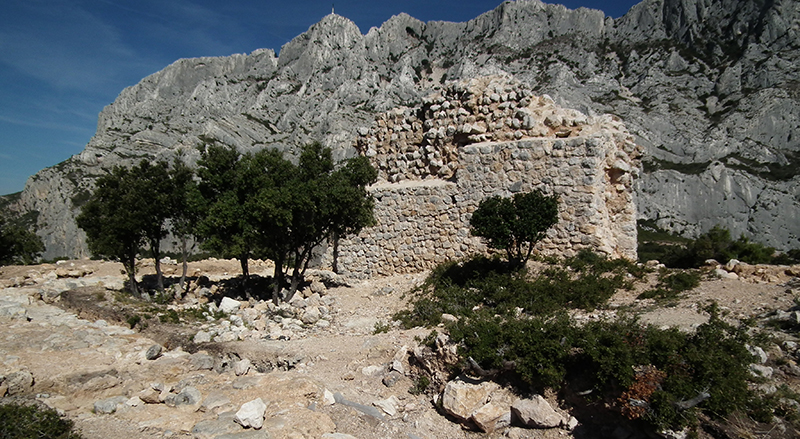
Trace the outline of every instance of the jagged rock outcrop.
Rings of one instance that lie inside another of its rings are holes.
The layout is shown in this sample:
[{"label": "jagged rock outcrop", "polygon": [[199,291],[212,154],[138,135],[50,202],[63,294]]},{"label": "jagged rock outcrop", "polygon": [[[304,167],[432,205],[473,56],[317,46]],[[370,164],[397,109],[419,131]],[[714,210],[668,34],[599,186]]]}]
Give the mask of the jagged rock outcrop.
[{"label": "jagged rock outcrop", "polygon": [[533,0],[506,3],[466,23],[422,22],[402,13],[362,36],[354,22],[331,14],[285,45],[277,58],[272,50],[259,50],[248,55],[180,60],[123,91],[100,115],[97,132],[81,154],[31,177],[15,209],[38,212],[38,228],[47,245],[46,257],[86,255],[86,247],[73,219],[91,189],[94,178],[115,164],[129,165],[144,157],[170,158],[181,154],[189,163],[197,158],[196,145],[216,140],[243,149],[274,147],[290,152],[312,139],[334,148],[337,158],[352,156],[359,129],[369,129],[375,114],[401,106],[411,107],[449,81],[503,73],[529,86],[534,95],[551,95],[557,104],[590,115],[609,113],[619,116],[645,151],[643,176],[637,182],[639,216],[667,229],[692,235],[718,224],[778,248],[800,247],[800,176],[800,71],[800,3],[792,0],[645,0],[617,21],[599,11],[582,8],[574,10]]}]

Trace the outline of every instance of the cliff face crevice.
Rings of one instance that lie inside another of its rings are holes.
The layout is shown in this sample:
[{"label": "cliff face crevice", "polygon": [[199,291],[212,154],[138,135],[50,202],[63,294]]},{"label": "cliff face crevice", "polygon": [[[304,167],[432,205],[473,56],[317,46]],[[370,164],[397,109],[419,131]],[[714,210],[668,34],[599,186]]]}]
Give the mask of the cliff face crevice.
[{"label": "cliff face crevice", "polygon": [[376,115],[400,107],[414,107],[452,82],[499,74],[516,80],[537,96],[549,95],[558,105],[592,116],[609,113],[618,116],[644,150],[644,172],[636,184],[638,216],[675,232],[693,235],[719,224],[781,249],[800,247],[800,176],[800,70],[800,3],[789,0],[645,0],[620,19],[611,19],[599,11],[582,8],[575,10],[534,0],[505,3],[466,23],[422,22],[402,13],[362,36],[354,22],[331,14],[285,45],[277,58],[272,50],[258,50],[248,55],[180,60],[128,88],[100,114],[97,132],[83,152],[56,166],[31,177],[15,209],[39,212],[38,226],[48,248],[45,257],[85,255],[85,246],[73,219],[96,177],[115,165],[131,165],[142,158],[197,160],[197,145],[215,140],[245,150],[272,146],[291,153],[314,139],[333,148],[338,159],[356,155],[355,143],[360,131],[370,129]]}]

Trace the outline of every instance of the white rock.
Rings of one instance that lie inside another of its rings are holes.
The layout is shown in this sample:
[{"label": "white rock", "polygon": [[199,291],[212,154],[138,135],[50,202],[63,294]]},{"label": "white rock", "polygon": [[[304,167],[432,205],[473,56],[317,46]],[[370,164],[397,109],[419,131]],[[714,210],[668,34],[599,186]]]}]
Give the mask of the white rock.
[{"label": "white rock", "polygon": [[255,429],[259,429],[263,426],[265,411],[266,413],[266,405],[260,397],[242,405],[240,409],[235,416],[235,421],[246,428],[251,427]]},{"label": "white rock", "polygon": [[371,365],[373,366],[366,366],[362,368],[362,374],[363,374],[367,376],[372,376],[376,375],[380,373],[384,370],[384,366]]},{"label": "white rock", "polygon": [[320,320],[322,316],[320,312],[318,307],[312,306],[306,309],[302,316],[301,321],[305,324],[315,324]]},{"label": "white rock", "polygon": [[398,408],[401,404],[399,400],[396,396],[392,395],[392,396],[384,400],[376,401],[372,404],[381,409],[390,416],[394,416],[397,414]]},{"label": "white rock", "polygon": [[723,279],[732,279],[734,280],[739,278],[739,276],[735,273],[727,271],[726,270],[721,268],[716,268],[713,272],[716,277]]},{"label": "white rock", "polygon": [[738,265],[742,263],[739,260],[735,259],[730,259],[725,266],[725,269],[728,271],[732,271]]},{"label": "white rock", "polygon": [[473,414],[477,410],[484,406],[488,401],[492,392],[496,390],[499,386],[493,382],[487,381],[479,383],[472,383],[460,379],[448,382],[442,394],[442,408],[447,412],[461,420],[468,420]]},{"label": "white rock", "polygon": [[221,301],[219,307],[220,311],[230,314],[236,311],[240,308],[241,304],[238,300],[232,299],[228,297],[224,297]]},{"label": "white rock", "polygon": [[757,346],[746,345],[747,351],[757,359],[758,363],[763,364],[767,362],[768,356],[762,348]]},{"label": "white rock", "polygon": [[211,341],[212,340],[212,336],[209,332],[203,331],[198,331],[195,335],[193,339],[194,343],[207,343]]},{"label": "white rock", "polygon": [[441,320],[446,323],[454,323],[458,322],[458,318],[455,316],[451,314],[446,313],[442,313]]},{"label": "white rock", "polygon": [[538,428],[554,428],[559,426],[566,422],[562,415],[556,412],[544,398],[540,395],[535,395],[534,398],[518,400],[511,406],[512,413],[523,425]]},{"label": "white rock", "polygon": [[144,404],[144,400],[143,402],[138,396],[134,396],[126,401],[125,404],[132,407],[137,407]]},{"label": "white rock", "polygon": [[565,428],[570,431],[574,430],[579,424],[579,423],[578,419],[573,416],[569,416],[569,418],[566,423]]},{"label": "white rock", "polygon": [[509,426],[511,422],[511,415],[510,406],[506,403],[498,403],[491,401],[481,407],[473,413],[471,419],[475,424],[479,428],[486,433],[490,433],[502,428]]},{"label": "white rock", "polygon": [[336,403],[335,399],[334,394],[327,389],[324,389],[323,396],[323,404],[326,405],[332,405]]},{"label": "white rock", "polygon": [[249,371],[252,365],[249,359],[245,358],[241,360],[234,363],[233,367],[234,375],[239,376],[246,375]]},{"label": "white rock", "polygon": [[754,364],[750,364],[749,368],[752,375],[756,377],[771,378],[774,371],[772,367],[765,366],[760,364]]},{"label": "white rock", "polygon": [[390,368],[390,370],[393,370],[399,372],[400,374],[404,374],[405,373],[405,369],[401,361],[397,360],[392,360]]}]

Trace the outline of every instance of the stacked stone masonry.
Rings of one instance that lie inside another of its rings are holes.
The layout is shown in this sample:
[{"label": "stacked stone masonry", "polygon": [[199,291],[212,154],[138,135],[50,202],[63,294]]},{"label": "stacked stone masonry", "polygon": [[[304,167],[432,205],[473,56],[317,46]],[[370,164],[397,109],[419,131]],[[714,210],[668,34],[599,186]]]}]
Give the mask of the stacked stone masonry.
[{"label": "stacked stone masonry", "polygon": [[589,117],[577,111],[559,108],[548,96],[536,97],[522,85],[503,77],[492,76],[446,85],[440,93],[425,99],[421,108],[400,108],[378,115],[374,127],[360,129],[356,147],[379,169],[379,182],[370,188],[376,203],[376,225],[340,242],[338,265],[342,272],[362,277],[423,271],[445,261],[488,251],[480,239],[470,235],[469,218],[482,200],[493,195],[508,196],[537,189],[559,196],[559,220],[536,249],[540,254],[570,256],[586,247],[613,257],[636,258],[636,209],[633,196],[633,181],[639,174],[641,150],[621,122],[608,115]]}]

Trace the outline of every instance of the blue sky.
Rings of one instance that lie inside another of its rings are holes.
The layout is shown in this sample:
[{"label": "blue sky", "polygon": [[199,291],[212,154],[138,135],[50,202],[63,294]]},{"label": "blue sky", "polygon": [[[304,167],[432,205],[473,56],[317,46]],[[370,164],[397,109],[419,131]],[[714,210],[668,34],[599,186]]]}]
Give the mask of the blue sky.
[{"label": "blue sky", "polygon": [[[331,1],[212,0],[3,0],[0,18],[0,195],[21,191],[28,177],[46,167],[52,166],[81,151],[95,132],[98,113],[124,89],[181,58],[249,53],[258,48],[271,48],[278,52],[280,47],[331,12]],[[411,1],[344,0],[334,1],[336,13],[354,21],[364,33],[402,11],[421,20],[467,21],[500,5],[499,0],[415,0]],[[582,6],[600,9],[615,18],[624,14],[637,0],[566,0],[559,3],[573,9]]]}]

